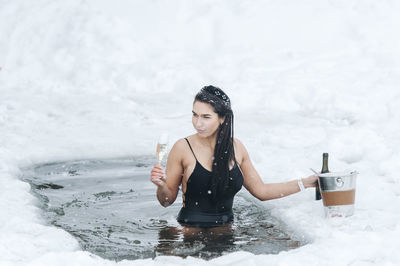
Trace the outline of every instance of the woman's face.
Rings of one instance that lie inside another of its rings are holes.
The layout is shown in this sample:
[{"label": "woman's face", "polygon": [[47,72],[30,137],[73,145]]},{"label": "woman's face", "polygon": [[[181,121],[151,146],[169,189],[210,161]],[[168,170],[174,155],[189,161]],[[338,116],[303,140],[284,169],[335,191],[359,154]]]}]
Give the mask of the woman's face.
[{"label": "woman's face", "polygon": [[197,132],[200,137],[210,137],[216,133],[220,125],[224,120],[223,118],[219,118],[217,113],[214,112],[213,108],[210,104],[198,101],[195,101],[193,105],[192,117],[192,121],[193,125]]}]

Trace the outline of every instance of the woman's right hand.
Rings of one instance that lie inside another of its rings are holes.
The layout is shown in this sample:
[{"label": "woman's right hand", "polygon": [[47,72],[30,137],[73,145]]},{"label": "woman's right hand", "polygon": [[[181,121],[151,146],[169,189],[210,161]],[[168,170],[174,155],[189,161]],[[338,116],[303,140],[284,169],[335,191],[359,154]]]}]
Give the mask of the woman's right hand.
[{"label": "woman's right hand", "polygon": [[159,187],[161,187],[165,185],[166,183],[165,178],[165,174],[160,164],[155,164],[152,169],[151,172],[150,181]]}]

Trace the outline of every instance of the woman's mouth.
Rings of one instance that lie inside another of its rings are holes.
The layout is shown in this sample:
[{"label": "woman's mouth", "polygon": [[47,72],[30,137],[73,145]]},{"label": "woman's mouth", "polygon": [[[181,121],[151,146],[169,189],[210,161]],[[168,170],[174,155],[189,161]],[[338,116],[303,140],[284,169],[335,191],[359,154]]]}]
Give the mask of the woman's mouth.
[{"label": "woman's mouth", "polygon": [[206,130],[201,130],[197,129],[197,131],[199,134],[203,134],[205,131]]}]

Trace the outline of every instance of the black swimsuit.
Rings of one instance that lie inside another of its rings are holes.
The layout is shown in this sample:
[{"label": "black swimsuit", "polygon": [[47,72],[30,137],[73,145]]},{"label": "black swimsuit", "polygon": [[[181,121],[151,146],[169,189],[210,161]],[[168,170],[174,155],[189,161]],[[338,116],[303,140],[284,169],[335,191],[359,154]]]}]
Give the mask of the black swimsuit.
[{"label": "black swimsuit", "polygon": [[196,160],[195,168],[192,173],[187,182],[184,205],[179,212],[177,220],[181,223],[192,226],[203,227],[219,226],[233,221],[233,215],[232,208],[234,195],[240,190],[243,184],[243,176],[236,162],[235,163],[233,168],[229,171],[231,180],[231,189],[226,193],[217,197],[216,201],[213,201],[209,186],[212,177],[211,172],[204,168],[198,161],[188,140],[185,138]]}]

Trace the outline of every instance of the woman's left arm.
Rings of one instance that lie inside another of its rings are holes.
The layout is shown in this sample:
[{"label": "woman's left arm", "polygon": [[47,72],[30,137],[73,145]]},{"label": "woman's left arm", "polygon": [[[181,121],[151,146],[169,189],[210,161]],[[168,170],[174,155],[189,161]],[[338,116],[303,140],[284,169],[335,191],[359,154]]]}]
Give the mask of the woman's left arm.
[{"label": "woman's left arm", "polygon": [[251,161],[248,153],[246,149],[242,143],[236,138],[237,148],[242,155],[242,160],[240,166],[242,172],[244,177],[244,186],[253,196],[262,201],[274,199],[284,197],[300,191],[300,187],[298,183],[301,179],[305,188],[314,187],[317,180],[317,178],[314,174],[305,178],[298,179],[287,182],[266,184],[264,183],[254,167]]}]

